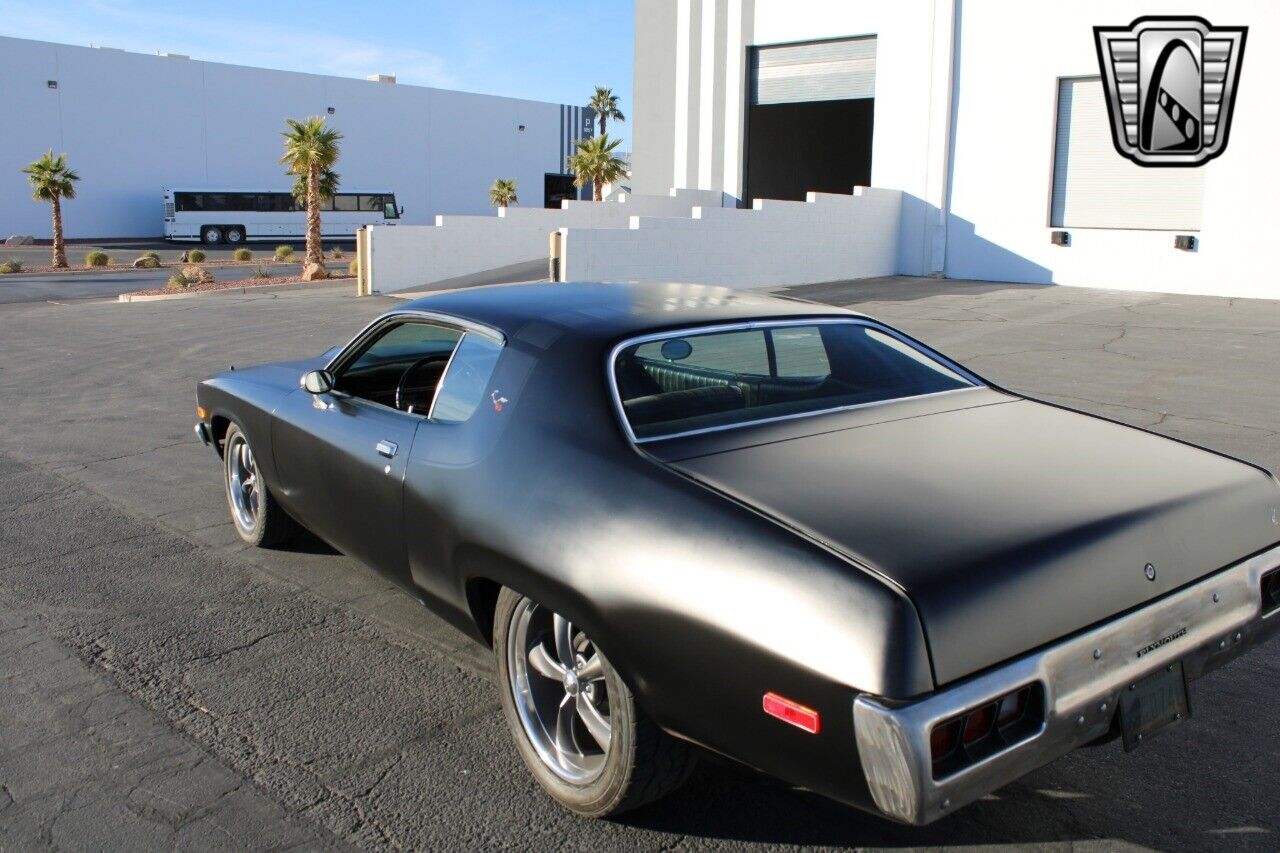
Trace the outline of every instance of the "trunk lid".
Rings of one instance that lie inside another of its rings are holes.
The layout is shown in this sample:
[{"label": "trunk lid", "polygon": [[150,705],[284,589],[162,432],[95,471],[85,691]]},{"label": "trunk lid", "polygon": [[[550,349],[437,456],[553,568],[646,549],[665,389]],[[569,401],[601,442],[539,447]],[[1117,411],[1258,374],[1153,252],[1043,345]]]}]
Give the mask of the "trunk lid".
[{"label": "trunk lid", "polygon": [[[945,684],[1129,610],[1280,541],[1276,518],[1280,489],[1273,477],[1250,465],[1150,433],[985,389],[966,393],[699,437],[695,440],[646,447],[672,466],[828,544],[900,586],[913,599],[925,626],[938,684]],[[1155,580],[1148,580],[1147,563],[1155,568]]]}]

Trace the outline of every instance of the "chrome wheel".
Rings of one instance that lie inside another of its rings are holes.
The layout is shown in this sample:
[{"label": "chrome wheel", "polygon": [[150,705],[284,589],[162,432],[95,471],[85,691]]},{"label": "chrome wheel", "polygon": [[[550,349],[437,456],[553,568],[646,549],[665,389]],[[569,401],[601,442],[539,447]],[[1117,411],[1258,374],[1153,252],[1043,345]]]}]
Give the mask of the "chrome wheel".
[{"label": "chrome wheel", "polygon": [[254,530],[258,516],[261,499],[257,467],[251,448],[242,434],[237,433],[227,441],[224,451],[226,462],[228,493],[237,525],[247,533]]},{"label": "chrome wheel", "polygon": [[612,737],[605,662],[591,641],[564,618],[526,598],[519,602],[508,627],[507,668],[516,710],[526,736],[546,767],[566,782],[585,786],[603,773]]}]

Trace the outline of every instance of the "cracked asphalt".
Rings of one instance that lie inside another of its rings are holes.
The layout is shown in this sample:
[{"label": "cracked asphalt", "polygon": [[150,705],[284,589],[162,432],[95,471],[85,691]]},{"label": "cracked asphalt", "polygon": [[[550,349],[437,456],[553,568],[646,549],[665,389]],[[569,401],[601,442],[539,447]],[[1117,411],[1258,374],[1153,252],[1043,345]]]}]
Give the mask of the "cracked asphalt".
[{"label": "cracked asphalt", "polygon": [[[0,305],[0,849],[596,849],[913,848],[1016,846],[1046,849],[1275,850],[1280,830],[1280,647],[1267,647],[1192,686],[1194,717],[1130,756],[1115,745],[1079,751],[928,828],[901,827],[708,761],[674,797],[614,822],[585,822],[553,808],[525,773],[503,725],[487,654],[361,566],[312,540],[276,551],[244,549],[229,525],[215,457],[190,437],[194,381],[222,367],[315,353],[343,340],[396,301],[323,291],[211,297],[134,305],[91,302]],[[894,323],[1001,384],[1235,454],[1280,470],[1280,302],[942,281],[894,280],[793,287],[794,295],[858,308]]]}]

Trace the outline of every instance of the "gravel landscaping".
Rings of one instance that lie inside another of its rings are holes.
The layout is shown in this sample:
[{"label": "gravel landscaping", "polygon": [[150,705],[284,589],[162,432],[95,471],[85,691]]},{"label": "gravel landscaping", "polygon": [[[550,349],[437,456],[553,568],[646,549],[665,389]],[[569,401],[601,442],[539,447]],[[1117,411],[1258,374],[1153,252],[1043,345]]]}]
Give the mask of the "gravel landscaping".
[{"label": "gravel landscaping", "polygon": [[167,295],[237,289],[274,285],[300,283],[322,284],[329,281],[354,279],[355,276],[344,273],[330,275],[328,279],[324,279],[313,282],[304,282],[301,275],[274,276],[263,278],[250,278],[194,284],[181,288],[163,287],[133,292],[127,295],[139,296]]}]

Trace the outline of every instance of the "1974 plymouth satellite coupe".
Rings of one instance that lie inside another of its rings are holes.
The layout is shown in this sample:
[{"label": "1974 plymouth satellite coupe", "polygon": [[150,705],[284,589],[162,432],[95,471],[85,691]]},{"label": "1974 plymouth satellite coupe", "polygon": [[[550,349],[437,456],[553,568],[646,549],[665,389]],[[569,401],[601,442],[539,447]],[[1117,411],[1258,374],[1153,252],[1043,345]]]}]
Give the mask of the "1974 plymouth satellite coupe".
[{"label": "1974 plymouth satellite coupe", "polygon": [[228,371],[199,383],[196,433],[220,452],[234,527],[251,544],[279,543],[298,524],[381,572],[495,651],[504,714],[527,766],[553,798],[582,815],[605,816],[657,798],[682,782],[699,747],[858,807],[917,825],[937,819],[1078,746],[1120,737],[1129,749],[1190,712],[1188,683],[1276,633],[1280,618],[1280,486],[1268,472],[1217,453],[1001,390],[894,328],[853,312],[774,297],[679,285],[549,284],[469,289],[408,302],[320,358]]}]

